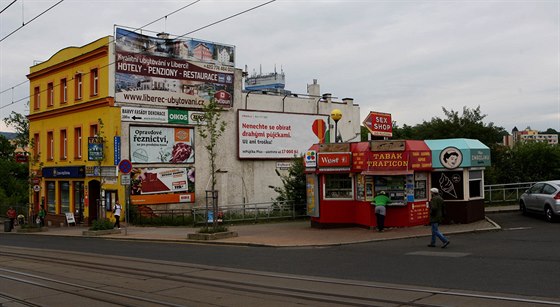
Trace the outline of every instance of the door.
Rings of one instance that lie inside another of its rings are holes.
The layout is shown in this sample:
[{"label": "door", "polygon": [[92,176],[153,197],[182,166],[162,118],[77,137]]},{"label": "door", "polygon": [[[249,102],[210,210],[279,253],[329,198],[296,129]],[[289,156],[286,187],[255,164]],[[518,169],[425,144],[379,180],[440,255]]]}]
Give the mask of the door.
[{"label": "door", "polygon": [[100,182],[97,180],[93,180],[88,183],[88,194],[89,198],[88,215],[87,222],[88,220],[88,225],[91,225],[93,221],[98,219],[98,215],[100,203]]}]

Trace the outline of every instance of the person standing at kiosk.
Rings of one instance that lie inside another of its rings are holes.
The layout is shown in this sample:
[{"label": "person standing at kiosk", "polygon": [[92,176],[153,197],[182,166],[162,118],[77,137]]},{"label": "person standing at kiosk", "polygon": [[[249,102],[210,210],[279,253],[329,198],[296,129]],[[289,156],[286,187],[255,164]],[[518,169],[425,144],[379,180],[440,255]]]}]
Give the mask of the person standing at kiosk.
[{"label": "person standing at kiosk", "polygon": [[391,202],[389,197],[386,195],[385,191],[380,191],[377,196],[373,199],[373,203],[375,206],[375,211],[377,223],[377,227],[379,232],[383,232],[384,230],[384,223],[386,212],[386,205]]}]

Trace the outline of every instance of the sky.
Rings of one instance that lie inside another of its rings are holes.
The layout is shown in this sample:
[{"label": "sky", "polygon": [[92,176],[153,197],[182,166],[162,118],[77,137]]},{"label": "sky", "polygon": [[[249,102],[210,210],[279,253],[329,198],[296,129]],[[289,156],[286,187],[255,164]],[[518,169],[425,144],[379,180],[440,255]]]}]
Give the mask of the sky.
[{"label": "sky", "polygon": [[[480,106],[481,113],[486,115],[483,123],[502,127],[509,132],[515,127],[522,130],[528,127],[542,131],[550,128],[560,131],[560,0],[460,1],[277,0],[260,7],[192,33],[189,37],[235,46],[237,68],[266,73],[282,69],[286,75],[286,88],[294,93],[306,93],[307,85],[317,79],[323,93],[330,93],[339,100],[350,96],[360,106],[362,121],[370,111],[390,113],[398,126],[419,124],[435,117],[446,118],[442,108],[462,113],[464,108],[474,109]],[[102,37],[113,34],[115,25],[138,28],[151,23],[145,30],[180,36],[267,2],[268,0],[175,1],[131,0],[65,0],[54,6],[59,0],[16,0],[0,0],[0,100],[0,119],[4,119],[13,111],[28,115],[29,82],[25,82],[30,66],[39,61],[47,60],[58,51],[70,46],[82,46]],[[1,121],[0,131],[13,131]]]}]

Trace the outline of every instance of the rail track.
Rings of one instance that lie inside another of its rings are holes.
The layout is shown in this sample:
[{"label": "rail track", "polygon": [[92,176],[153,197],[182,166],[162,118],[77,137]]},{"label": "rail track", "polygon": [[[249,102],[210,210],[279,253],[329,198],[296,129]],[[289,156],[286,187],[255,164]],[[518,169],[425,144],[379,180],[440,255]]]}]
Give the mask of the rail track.
[{"label": "rail track", "polygon": [[[111,306],[273,306],[474,306],[560,306],[560,301],[543,298],[516,297],[509,295],[492,295],[484,293],[471,293],[449,290],[374,283],[234,269],[201,265],[123,257],[103,256],[80,253],[6,247],[2,246],[0,250],[0,261],[4,264],[0,269],[0,283],[5,284],[9,281],[10,287],[0,287],[0,296],[3,300],[29,306]],[[34,294],[24,296],[13,294],[22,292]],[[24,290],[12,292],[6,290],[15,288]]]}]

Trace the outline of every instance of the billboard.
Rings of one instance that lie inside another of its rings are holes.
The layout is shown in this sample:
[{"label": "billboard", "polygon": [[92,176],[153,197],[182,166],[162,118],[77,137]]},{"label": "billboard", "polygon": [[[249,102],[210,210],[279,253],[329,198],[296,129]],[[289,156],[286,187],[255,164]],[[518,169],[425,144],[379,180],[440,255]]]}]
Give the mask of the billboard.
[{"label": "billboard", "polygon": [[195,162],[194,132],[194,128],[174,127],[131,126],[130,127],[129,137],[130,147],[130,160],[134,163],[172,163],[176,164],[191,163]]},{"label": "billboard", "polygon": [[195,180],[195,170],[193,167],[189,168],[182,167],[170,168],[134,168],[131,172],[131,200],[134,205],[152,204],[175,203],[194,202]]},{"label": "billboard", "polygon": [[213,99],[221,106],[225,108],[231,107],[233,102],[234,65],[234,47],[205,41],[190,39],[169,39],[147,36],[117,27],[115,35],[115,101],[164,107],[201,108]]},{"label": "billboard", "polygon": [[312,145],[323,142],[329,130],[324,129],[319,129],[313,128],[319,126],[328,127],[330,119],[328,115],[308,114],[295,114],[268,112],[249,111],[239,110],[238,119],[239,159],[286,159],[305,154]]}]

